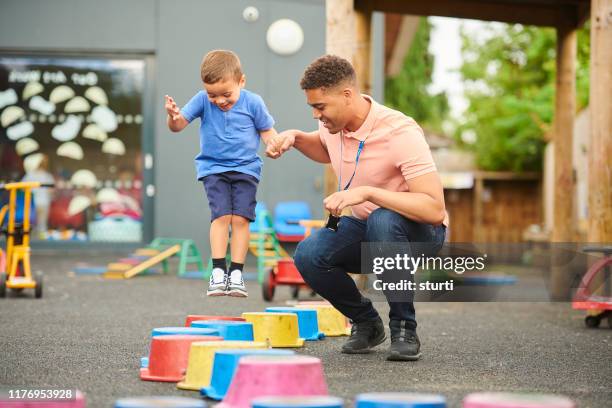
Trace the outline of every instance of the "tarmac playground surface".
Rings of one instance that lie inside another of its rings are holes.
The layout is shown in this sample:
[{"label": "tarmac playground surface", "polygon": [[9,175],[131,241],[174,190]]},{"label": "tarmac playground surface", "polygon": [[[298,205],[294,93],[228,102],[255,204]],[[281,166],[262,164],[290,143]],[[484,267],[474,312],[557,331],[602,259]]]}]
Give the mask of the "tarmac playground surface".
[{"label": "tarmac playground surface", "polygon": [[[251,280],[247,282],[250,296],[246,299],[204,296],[205,282],[177,278],[175,274],[137,277],[129,280],[108,280],[92,275],[76,275],[70,271],[79,261],[102,266],[128,253],[53,252],[33,250],[32,271],[42,270],[46,274],[43,299],[34,299],[33,289],[0,300],[0,388],[41,387],[80,390],[85,393],[88,407],[112,407],[116,399],[137,396],[169,395],[199,398],[199,393],[176,389],[174,383],[147,382],[139,379],[140,357],[147,355],[151,329],[164,326],[182,326],[188,314],[239,315],[248,311],[262,311],[269,306],[285,306],[290,297],[290,288],[278,287],[274,302],[264,303],[259,285]],[[362,392],[409,391],[443,394],[450,407],[460,407],[462,398],[471,392],[484,391],[534,392],[561,394],[572,398],[580,408],[612,407],[612,331],[604,321],[599,329],[587,329],[584,324],[584,312],[571,310],[571,303],[498,302],[494,303],[416,303],[423,358],[416,362],[387,362],[385,356],[389,340],[369,355],[343,355],[339,349],[347,337],[326,338],[322,341],[308,343],[296,353],[316,356],[322,360],[330,395],[344,398],[347,406],[351,406],[355,396]],[[388,307],[383,301],[376,306],[386,324]]]}]

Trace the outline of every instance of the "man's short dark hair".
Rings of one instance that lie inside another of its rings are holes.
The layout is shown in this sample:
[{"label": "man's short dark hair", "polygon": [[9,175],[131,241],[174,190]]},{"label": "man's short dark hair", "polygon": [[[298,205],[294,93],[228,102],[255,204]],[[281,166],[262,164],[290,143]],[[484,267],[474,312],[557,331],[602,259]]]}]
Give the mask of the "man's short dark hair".
[{"label": "man's short dark hair", "polygon": [[356,84],[356,76],[355,71],[350,62],[343,58],[333,55],[325,55],[314,60],[306,69],[300,82],[300,86],[304,90],[323,88],[327,89],[335,87],[344,83],[348,83],[352,85]]}]

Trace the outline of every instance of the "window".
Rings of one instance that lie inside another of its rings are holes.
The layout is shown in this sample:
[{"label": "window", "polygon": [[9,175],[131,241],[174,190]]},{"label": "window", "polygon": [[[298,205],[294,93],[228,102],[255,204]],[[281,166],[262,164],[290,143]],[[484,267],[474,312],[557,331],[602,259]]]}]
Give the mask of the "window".
[{"label": "window", "polygon": [[45,181],[53,180],[55,188],[35,191],[34,200],[36,211],[32,213],[35,231],[33,238],[56,240],[129,241],[141,241],[143,217],[142,188],[143,183],[142,158],[142,104],[146,61],[137,59],[112,59],[76,57],[0,56],[0,181],[36,180]]}]

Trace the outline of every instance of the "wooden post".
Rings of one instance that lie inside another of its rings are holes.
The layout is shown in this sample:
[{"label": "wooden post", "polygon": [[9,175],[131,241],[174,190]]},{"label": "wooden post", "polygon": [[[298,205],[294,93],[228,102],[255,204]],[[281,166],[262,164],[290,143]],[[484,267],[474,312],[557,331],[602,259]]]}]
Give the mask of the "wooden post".
[{"label": "wooden post", "polygon": [[[354,0],[326,0],[326,9],[327,24],[326,33],[326,53],[340,56],[350,61],[353,65],[356,72],[358,85],[362,93],[370,93],[371,83],[371,22],[372,12],[370,8],[355,10]],[[325,195],[328,196],[337,190],[337,178],[329,164],[325,171]],[[366,289],[367,281],[367,275],[358,275],[357,285],[361,290]]]},{"label": "wooden post", "polygon": [[371,33],[372,11],[369,9],[359,9],[355,11],[356,23],[356,48],[353,57],[353,64],[356,71],[358,85],[361,92],[367,94],[371,94],[371,85],[372,81],[371,76]]},{"label": "wooden post", "polygon": [[[326,53],[340,56],[352,62],[356,47],[356,22],[354,6],[354,0],[326,0]],[[328,196],[336,191],[338,182],[331,165],[326,165],[324,179],[324,196]]]},{"label": "wooden post", "polygon": [[483,176],[478,173],[475,177],[475,183],[473,193],[473,220],[474,218],[473,241],[475,242],[482,243],[483,206],[483,201],[484,183]]},{"label": "wooden post", "polygon": [[588,152],[589,168],[588,232],[587,240],[591,242],[612,243],[612,104],[611,100],[612,90],[612,0],[592,0],[591,4],[590,97],[590,147]]},{"label": "wooden post", "polygon": [[[576,91],[575,87],[577,42],[576,27],[569,23],[562,23],[557,29],[557,67],[554,126],[555,126],[554,141],[554,208],[552,242],[572,242],[574,238],[575,227],[573,207],[574,182],[573,175],[572,146],[574,122],[576,106]],[[569,270],[562,266],[551,268],[551,294],[554,299],[563,300],[568,298],[570,281]]]}]

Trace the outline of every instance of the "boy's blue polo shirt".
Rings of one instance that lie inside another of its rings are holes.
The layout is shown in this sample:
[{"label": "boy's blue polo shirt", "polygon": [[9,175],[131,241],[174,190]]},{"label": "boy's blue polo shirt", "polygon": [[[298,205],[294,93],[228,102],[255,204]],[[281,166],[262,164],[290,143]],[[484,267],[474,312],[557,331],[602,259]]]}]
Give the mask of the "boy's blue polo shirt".
[{"label": "boy's blue polo shirt", "polygon": [[260,141],[259,131],[271,129],[274,125],[274,121],[260,96],[245,89],[241,89],[239,98],[229,111],[223,111],[210,101],[204,91],[199,92],[181,109],[181,113],[189,123],[196,118],[201,118],[200,131],[200,152],[195,158],[195,162],[198,179],[211,174],[233,171],[249,174],[259,179],[261,174],[262,160],[257,154]]}]

